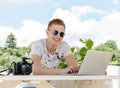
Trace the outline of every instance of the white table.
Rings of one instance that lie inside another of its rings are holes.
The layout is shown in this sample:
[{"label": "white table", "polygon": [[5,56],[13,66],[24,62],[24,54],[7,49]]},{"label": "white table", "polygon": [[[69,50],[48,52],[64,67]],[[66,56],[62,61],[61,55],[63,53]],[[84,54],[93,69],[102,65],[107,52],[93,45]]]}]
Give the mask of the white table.
[{"label": "white table", "polygon": [[120,79],[120,75],[104,75],[90,76],[69,76],[55,75],[49,75],[37,76],[23,75],[22,76],[16,75],[15,76],[11,75],[9,76],[0,76],[0,80],[101,80],[116,79]]},{"label": "white table", "polygon": [[120,75],[105,75],[89,76],[70,76],[54,75],[47,75],[39,76],[35,76],[27,75],[29,76],[24,75],[20,76],[18,75],[12,76],[14,75],[11,75],[7,76],[0,76],[0,80],[14,80],[12,81],[19,80],[24,80],[28,81],[26,80],[34,81],[49,80],[56,80],[57,84],[56,88],[113,88],[111,85],[111,83],[107,84],[107,87],[106,84],[106,80],[107,82],[111,82],[111,80],[115,79],[119,79],[120,81]]}]

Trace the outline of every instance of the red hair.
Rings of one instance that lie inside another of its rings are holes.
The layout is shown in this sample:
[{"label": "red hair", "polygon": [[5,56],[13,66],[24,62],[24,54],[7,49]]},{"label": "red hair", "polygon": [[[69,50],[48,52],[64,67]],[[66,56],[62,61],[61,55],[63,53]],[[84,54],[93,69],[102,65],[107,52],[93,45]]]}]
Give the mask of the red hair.
[{"label": "red hair", "polygon": [[65,29],[65,23],[60,19],[52,19],[48,24],[47,30],[48,29],[49,31],[49,27],[52,25],[57,24],[55,25],[60,25],[64,26]]}]

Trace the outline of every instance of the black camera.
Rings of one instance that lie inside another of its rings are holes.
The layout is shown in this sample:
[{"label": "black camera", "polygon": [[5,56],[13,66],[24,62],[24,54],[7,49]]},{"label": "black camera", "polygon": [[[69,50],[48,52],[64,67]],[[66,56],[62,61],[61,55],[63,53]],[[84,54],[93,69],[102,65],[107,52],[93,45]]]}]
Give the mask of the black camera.
[{"label": "black camera", "polygon": [[30,63],[25,60],[27,59],[31,59],[29,58],[23,57],[21,62],[17,62],[15,63],[14,61],[14,65],[13,74],[16,75],[30,75],[32,71],[32,67],[33,61]]}]

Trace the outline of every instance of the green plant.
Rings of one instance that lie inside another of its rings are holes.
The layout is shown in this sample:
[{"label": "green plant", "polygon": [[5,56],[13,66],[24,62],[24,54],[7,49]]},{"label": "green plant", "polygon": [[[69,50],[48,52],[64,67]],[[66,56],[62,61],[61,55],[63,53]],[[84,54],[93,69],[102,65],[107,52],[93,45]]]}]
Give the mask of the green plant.
[{"label": "green plant", "polygon": [[81,59],[83,60],[85,55],[87,51],[88,50],[92,49],[93,44],[94,44],[92,40],[90,39],[82,40],[81,38],[79,41],[83,43],[84,44],[83,48],[82,46],[79,52],[79,53],[82,58]]},{"label": "green plant", "polygon": [[[84,40],[80,39],[78,40],[84,44],[84,46],[80,48],[78,47],[71,47],[72,54],[74,55],[78,63],[79,68],[81,64],[87,51],[88,50],[92,49],[93,44],[94,44],[92,40],[90,39],[88,39]],[[67,63],[66,65],[64,58],[60,63],[59,68],[66,68],[67,67]]]}]

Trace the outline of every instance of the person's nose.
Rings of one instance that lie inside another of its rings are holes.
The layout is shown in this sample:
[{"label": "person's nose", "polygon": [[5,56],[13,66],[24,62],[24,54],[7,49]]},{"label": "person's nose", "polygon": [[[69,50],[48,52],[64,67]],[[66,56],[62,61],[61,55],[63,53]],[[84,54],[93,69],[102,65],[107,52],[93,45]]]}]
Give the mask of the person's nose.
[{"label": "person's nose", "polygon": [[56,38],[60,39],[61,37],[59,32],[56,36]]}]

